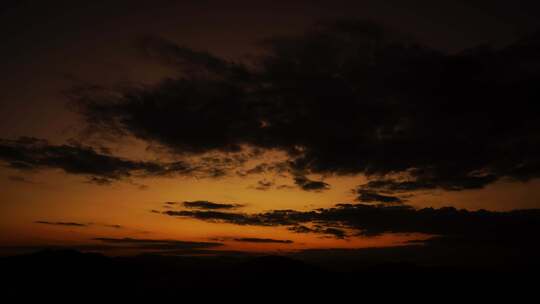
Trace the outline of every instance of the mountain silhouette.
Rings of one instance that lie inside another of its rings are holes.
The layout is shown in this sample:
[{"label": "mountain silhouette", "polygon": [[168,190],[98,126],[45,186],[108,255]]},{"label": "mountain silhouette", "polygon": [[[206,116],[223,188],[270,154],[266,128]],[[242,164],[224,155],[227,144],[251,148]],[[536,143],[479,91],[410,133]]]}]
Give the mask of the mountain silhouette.
[{"label": "mountain silhouette", "polygon": [[264,289],[269,288],[276,289],[319,288],[332,289],[355,288],[362,286],[369,289],[383,287],[403,288],[414,286],[442,286],[447,282],[452,282],[453,286],[471,287],[480,284],[498,285],[507,282],[525,281],[525,277],[538,272],[538,267],[526,267],[509,270],[508,269],[440,266],[424,266],[403,262],[359,265],[351,265],[350,271],[335,270],[286,256],[194,256],[190,257],[153,255],[110,257],[94,253],[84,253],[73,250],[47,250],[31,254],[0,258],[0,266],[7,281],[7,290],[34,289],[61,292],[65,290],[87,292],[119,292],[133,295],[159,293],[165,295],[174,295],[178,290],[193,289],[232,289],[237,288]]}]

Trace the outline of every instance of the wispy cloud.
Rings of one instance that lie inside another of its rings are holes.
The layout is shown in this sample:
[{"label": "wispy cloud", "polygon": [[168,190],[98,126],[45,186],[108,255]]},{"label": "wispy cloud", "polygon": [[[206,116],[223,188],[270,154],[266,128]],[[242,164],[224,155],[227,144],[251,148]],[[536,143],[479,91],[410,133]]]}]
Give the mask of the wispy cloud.
[{"label": "wispy cloud", "polygon": [[33,223],[40,224],[51,225],[60,226],[79,227],[87,227],[91,224],[80,223],[74,222],[58,222],[40,221],[36,221]]}]

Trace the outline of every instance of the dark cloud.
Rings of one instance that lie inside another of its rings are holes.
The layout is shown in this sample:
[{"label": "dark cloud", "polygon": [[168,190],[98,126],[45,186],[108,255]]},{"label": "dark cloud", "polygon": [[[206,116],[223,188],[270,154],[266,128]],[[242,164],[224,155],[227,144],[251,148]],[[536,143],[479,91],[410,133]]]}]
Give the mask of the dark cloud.
[{"label": "dark cloud", "polygon": [[283,240],[264,238],[235,238],[234,241],[238,242],[257,243],[271,243],[290,244],[294,242],[290,240]]},{"label": "dark cloud", "polygon": [[[288,166],[295,172],[330,174],[366,174],[375,180],[397,174],[407,174],[407,182],[395,181],[397,188],[462,190],[480,188],[499,179],[526,181],[540,176],[540,131],[537,123],[540,107],[536,101],[540,97],[536,88],[540,78],[540,34],[531,35],[499,49],[481,46],[450,54],[421,45],[406,36],[365,21],[348,20],[331,23],[318,24],[303,35],[268,39],[264,44],[266,51],[258,60],[255,69],[157,39],[149,39],[144,48],[187,73],[175,79],[168,79],[153,87],[134,88],[103,97],[94,91],[73,96],[80,111],[92,129],[109,134],[130,135],[165,147],[177,153],[239,152],[244,146],[285,151],[289,157]],[[324,190],[326,183],[301,179],[296,183],[306,190]],[[12,166],[25,166],[29,163],[13,161]]]},{"label": "dark cloud", "polygon": [[[249,169],[243,170],[239,170],[235,173],[240,176],[244,177],[242,176],[261,174],[272,173],[280,175],[284,175],[286,173],[290,171],[290,163],[286,161],[281,161],[279,162],[269,162],[271,163],[264,162],[259,164]],[[263,152],[259,149],[256,149],[252,156],[259,156]]]},{"label": "dark cloud", "polygon": [[298,233],[316,233],[321,234],[330,235],[338,239],[343,239],[347,237],[347,232],[344,230],[339,228],[333,227],[326,227],[322,225],[318,224],[314,225],[311,227],[305,226],[307,225],[297,224],[298,225],[290,226],[287,230],[292,231]]},{"label": "dark cloud", "polygon": [[126,227],[116,224],[105,224],[87,223],[69,222],[65,221],[55,222],[39,220],[40,221],[36,221],[33,223],[40,224],[51,225],[60,226],[81,227],[87,227],[91,226],[98,225],[105,227],[117,229],[123,229]]},{"label": "dark cloud", "polygon": [[80,227],[86,227],[90,225],[88,224],[73,222],[58,222],[40,221],[36,221],[33,223],[41,224],[52,225],[61,226]]},{"label": "dark cloud", "polygon": [[165,211],[161,213],[169,216],[195,218],[201,220],[219,223],[229,223],[238,225],[269,226],[288,226],[288,230],[299,233],[316,233],[330,235],[337,238],[345,238],[346,232],[342,229],[333,226],[340,225],[342,220],[326,218],[326,215],[320,214],[326,209],[318,209],[320,210],[306,212],[291,210],[276,210],[264,213],[252,214],[226,212],[206,211]]},{"label": "dark cloud", "polygon": [[316,232],[326,234],[332,235],[336,238],[341,239],[345,238],[347,236],[346,232],[342,229],[330,227],[319,230],[316,230]]},{"label": "dark cloud", "polygon": [[299,186],[302,189],[306,191],[321,191],[329,189],[329,185],[326,183],[321,181],[317,181],[311,180],[304,176],[296,176],[294,179],[295,184]]},{"label": "dark cloud", "polygon": [[277,185],[276,188],[277,189],[281,190],[286,189],[292,189],[296,187],[293,186],[284,184],[282,185]]},{"label": "dark cloud", "polygon": [[471,189],[479,189],[500,179],[496,175],[486,172],[473,172],[464,176],[451,176],[446,173],[434,173],[429,170],[416,170],[408,170],[409,179],[402,179],[389,177],[381,178],[376,178],[359,187],[358,191],[383,191],[393,193],[407,192],[421,190],[427,190],[442,189],[448,191],[459,191]]},{"label": "dark cloud", "polygon": [[97,152],[91,147],[78,144],[60,145],[53,145],[44,140],[34,138],[22,137],[16,140],[0,139],[0,160],[13,168],[21,170],[56,169],[60,169],[67,173],[88,176],[88,182],[100,185],[107,185],[117,180],[139,176],[163,176],[179,174],[186,174],[193,171],[189,164],[181,162],[160,163],[156,162],[134,161]]},{"label": "dark cloud", "polygon": [[302,233],[309,233],[314,232],[333,235],[340,238],[347,237],[346,229],[354,230],[357,235],[378,235],[386,233],[422,233],[432,235],[463,236],[469,238],[484,238],[488,236],[495,239],[516,241],[523,240],[533,236],[540,228],[540,210],[521,210],[502,212],[498,212],[482,210],[476,211],[459,210],[452,207],[446,207],[438,209],[431,208],[417,209],[407,205],[394,205],[380,204],[376,205],[356,204],[339,204],[332,208],[322,208],[310,211],[281,210],[252,214],[205,211],[166,211],[162,214],[178,217],[189,217],[207,221],[230,223],[240,225],[275,226],[288,226],[291,231]]},{"label": "dark cloud", "polygon": [[60,169],[67,173],[87,176],[87,182],[99,185],[109,185],[120,180],[125,180],[143,190],[149,187],[129,180],[138,177],[170,177],[182,175],[200,178],[218,178],[226,175],[243,164],[251,154],[238,153],[231,156],[203,156],[197,159],[166,162],[152,161],[137,161],[111,155],[109,152],[105,153],[100,152],[103,148],[98,149],[72,141],[62,145],[54,145],[45,140],[28,137],[21,137],[15,140],[0,139],[0,161],[15,169],[23,171],[46,169]]},{"label": "dark cloud", "polygon": [[262,191],[265,191],[270,189],[276,184],[272,181],[269,181],[265,179],[263,180],[259,180],[254,188],[254,189]]},{"label": "dark cloud", "polygon": [[200,211],[202,210],[192,211],[184,210],[180,211],[176,211],[169,210],[161,213],[171,216],[184,217],[189,217],[212,222],[225,222],[232,223],[240,225],[266,225],[260,221],[256,218],[246,214],[238,213],[233,213],[217,211]]},{"label": "dark cloud", "polygon": [[110,228],[118,229],[122,229],[125,228],[121,225],[115,224],[106,224],[103,226]]},{"label": "dark cloud", "polygon": [[217,203],[206,201],[185,201],[187,202],[183,202],[183,206],[187,208],[205,209],[209,210],[226,209],[234,209],[243,207],[243,205],[239,204],[235,204]]},{"label": "dark cloud", "polygon": [[102,186],[111,185],[113,182],[114,181],[110,179],[105,177],[100,177],[92,176],[88,178],[87,182],[93,184],[99,185]]},{"label": "dark cloud", "polygon": [[358,197],[358,201],[366,203],[380,203],[393,204],[397,204],[404,203],[402,199],[396,196],[385,195],[377,193],[371,190],[362,189],[358,189],[357,191]]},{"label": "dark cloud", "polygon": [[245,66],[231,61],[225,60],[221,58],[204,51],[196,51],[187,47],[180,46],[168,40],[154,36],[148,36],[138,40],[139,48],[144,52],[146,56],[162,62],[167,65],[175,67],[184,74],[197,77],[226,77],[230,79],[245,80],[251,76]]},{"label": "dark cloud", "polygon": [[[296,188],[295,186],[283,184],[276,184],[275,180],[271,180],[263,179],[258,181],[256,185],[252,185],[247,188],[252,189],[253,189],[261,191],[266,191],[272,189],[282,190],[285,189],[292,189]],[[321,182],[305,181],[303,181],[304,186],[307,188],[302,190],[311,191],[320,191],[328,188],[328,185],[316,185]],[[322,187],[322,189],[314,189],[318,187],[316,186]]]}]

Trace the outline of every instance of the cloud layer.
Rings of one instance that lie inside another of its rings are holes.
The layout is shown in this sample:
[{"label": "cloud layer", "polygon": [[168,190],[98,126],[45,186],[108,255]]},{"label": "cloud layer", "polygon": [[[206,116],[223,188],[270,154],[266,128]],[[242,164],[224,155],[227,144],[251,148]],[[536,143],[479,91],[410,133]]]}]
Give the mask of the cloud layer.
[{"label": "cloud layer", "polygon": [[452,207],[417,209],[405,204],[396,205],[378,204],[338,204],[332,208],[321,208],[309,211],[279,210],[253,214],[215,211],[192,211],[188,210],[172,211],[163,211],[162,214],[181,218],[194,218],[206,221],[228,223],[239,225],[268,226],[285,226],[291,231],[301,233],[317,233],[330,235],[340,238],[352,236],[372,236],[387,233],[417,233],[486,241],[515,242],[529,241],[540,229],[540,210],[520,210],[504,212],[498,212],[482,210],[476,211],[459,210]]},{"label": "cloud layer", "polygon": [[[451,190],[477,189],[501,179],[526,181],[540,176],[540,130],[536,122],[539,112],[537,83],[540,79],[540,35],[532,35],[500,49],[476,47],[452,55],[435,50],[371,23],[352,20],[319,25],[297,37],[275,37],[266,42],[267,53],[258,59],[256,69],[228,61],[207,53],[199,53],[160,39],[148,39],[144,47],[182,71],[181,77],[168,79],[153,87],[139,87],[112,94],[92,90],[79,93],[73,97],[90,129],[110,134],[127,135],[161,145],[176,153],[200,154],[212,151],[237,152],[247,145],[261,149],[275,149],[286,152],[289,158],[288,166],[296,177],[311,173],[330,174],[366,174],[388,190],[446,189]],[[303,190],[325,190],[326,183],[301,178],[295,180]],[[123,164],[129,168],[115,173],[124,175],[134,166],[147,171],[146,164]]]},{"label": "cloud layer", "polygon": [[52,169],[60,169],[67,173],[88,176],[90,182],[101,184],[107,184],[113,181],[136,176],[161,176],[177,174],[185,174],[193,170],[188,164],[181,162],[164,163],[141,161],[135,161],[97,152],[94,148],[78,144],[53,145],[44,140],[34,138],[22,137],[15,140],[0,139],[0,160],[6,163],[13,168],[21,170],[34,170],[47,168]]}]

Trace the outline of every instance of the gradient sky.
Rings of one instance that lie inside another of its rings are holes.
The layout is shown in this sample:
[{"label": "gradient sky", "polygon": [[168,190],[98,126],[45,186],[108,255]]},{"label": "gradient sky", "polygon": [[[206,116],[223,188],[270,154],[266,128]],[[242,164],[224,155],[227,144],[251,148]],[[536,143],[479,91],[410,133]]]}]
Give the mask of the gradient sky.
[{"label": "gradient sky", "polygon": [[[206,66],[208,58],[221,58],[228,69],[236,63],[250,64],[268,52],[264,39],[286,36],[299,37],[315,24],[350,19],[365,20],[391,30],[451,59],[467,53],[462,50],[484,45],[493,46],[493,56],[505,56],[516,42],[540,28],[538,4],[533,1],[288,1],[281,3],[270,1],[96,1],[86,4],[69,1],[13,1],[0,11],[0,27],[3,39],[0,55],[0,242],[3,248],[33,248],[41,246],[69,246],[106,245],[125,238],[151,240],[179,240],[187,242],[219,242],[222,250],[272,251],[314,248],[354,248],[399,245],[443,232],[426,229],[387,229],[380,233],[358,233],[358,227],[342,220],[322,224],[315,219],[268,225],[239,223],[239,216],[252,216],[275,210],[307,212],[321,208],[327,210],[341,203],[362,203],[383,208],[402,206],[417,208],[449,206],[473,212],[480,209],[505,212],[512,210],[540,208],[540,185],[536,158],[512,156],[536,151],[538,141],[532,126],[531,135],[513,130],[492,135],[515,139],[514,149],[504,150],[488,161],[475,150],[457,157],[456,166],[468,166],[449,178],[442,171],[449,169],[446,154],[430,162],[410,156],[418,152],[396,149],[381,159],[367,153],[379,167],[358,169],[355,164],[334,166],[340,157],[324,163],[320,160],[339,150],[327,151],[318,140],[296,136],[296,129],[268,136],[270,143],[258,141],[258,135],[237,135],[243,149],[231,152],[228,142],[222,145],[208,133],[223,126],[206,126],[204,121],[192,126],[196,138],[185,139],[173,131],[144,129],[145,125],[122,126],[123,137],[111,128],[97,132],[92,118],[107,123],[118,109],[105,109],[106,114],[84,110],[84,98],[103,98],[95,88],[122,93],[143,86],[152,92],[168,91],[159,86],[165,78],[177,79],[194,76],[181,65],[190,64],[210,75],[214,66]],[[410,173],[413,169],[433,170],[428,178],[420,173],[411,177],[425,186],[392,193],[364,187],[370,181],[383,180]],[[89,152],[127,162],[110,171],[94,172],[71,163],[68,155],[84,158]],[[193,171],[156,173],[147,167],[147,162],[166,167],[180,161],[199,168]],[[310,165],[298,167],[284,165],[295,159],[290,152],[298,147],[300,153],[313,152]],[[457,132],[466,132],[473,124],[461,123],[459,113],[449,112]],[[464,112],[479,111],[488,104],[473,98],[479,107],[457,109]],[[220,212],[217,216],[201,219],[194,212]],[[235,118],[240,108],[232,107],[221,115]],[[248,173],[260,164],[273,165],[271,169]],[[539,109],[524,101],[523,106],[533,115]],[[493,117],[493,130],[500,130],[500,116]],[[361,130],[347,129],[330,135],[353,134]],[[172,121],[167,128],[185,128],[184,123]],[[309,233],[290,228],[311,224]],[[207,202],[221,205],[200,204],[193,208],[183,202]],[[270,119],[260,121],[262,128],[276,124]],[[234,219],[223,218],[221,213],[234,213]],[[407,99],[400,92],[388,96]],[[310,120],[314,114],[304,105]],[[530,93],[515,98],[532,98]],[[509,162],[501,161],[506,152]],[[465,68],[455,73],[469,73]],[[516,124],[511,117],[506,124]],[[426,144],[438,145],[438,140]]]}]

